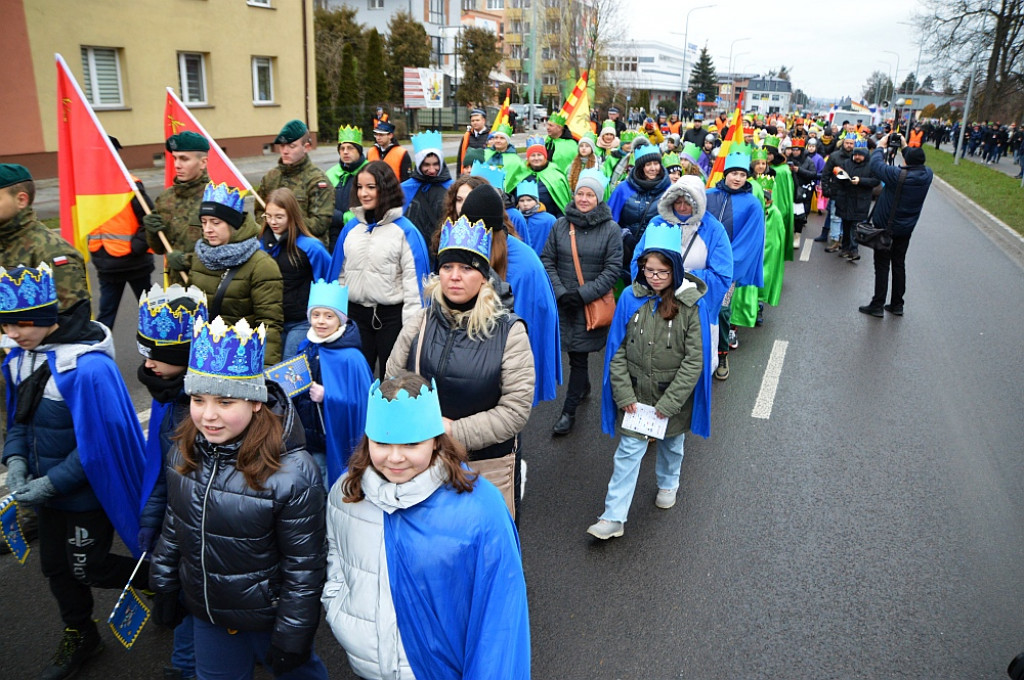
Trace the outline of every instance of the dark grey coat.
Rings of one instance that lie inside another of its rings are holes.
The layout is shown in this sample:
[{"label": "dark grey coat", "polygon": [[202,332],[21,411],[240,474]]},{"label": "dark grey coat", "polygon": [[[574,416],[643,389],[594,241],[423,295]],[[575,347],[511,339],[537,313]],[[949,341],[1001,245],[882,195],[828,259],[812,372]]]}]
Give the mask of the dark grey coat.
[{"label": "dark grey coat", "polygon": [[[607,204],[601,203],[589,213],[580,213],[573,202],[566,207],[566,214],[553,225],[540,257],[554,288],[556,300],[566,293],[574,293],[578,290],[585,304],[597,299],[613,288],[621,273],[623,252],[621,228],[613,219]],[[594,352],[602,350],[606,342],[608,328],[587,331],[585,313],[582,306],[567,315],[561,305],[559,310],[562,350],[568,352]],[[584,285],[579,286],[573,261],[569,231],[571,223],[576,225],[576,239]]]}]

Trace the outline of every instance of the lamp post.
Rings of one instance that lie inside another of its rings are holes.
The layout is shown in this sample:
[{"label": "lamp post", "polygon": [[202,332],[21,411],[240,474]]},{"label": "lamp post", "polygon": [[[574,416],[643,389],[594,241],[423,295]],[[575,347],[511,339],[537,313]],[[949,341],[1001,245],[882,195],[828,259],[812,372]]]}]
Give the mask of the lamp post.
[{"label": "lamp post", "polygon": [[736,95],[736,73],[734,69],[734,63],[738,62],[739,57],[750,54],[750,50],[736,54],[733,58],[730,59],[729,66],[729,72],[731,80],[730,87],[730,104],[729,109],[735,108],[734,107],[737,100]]},{"label": "lamp post", "polygon": [[750,37],[743,37],[733,40],[730,46],[729,61],[728,60],[730,77],[733,81],[730,85],[729,105],[731,109],[735,99],[733,92],[735,85],[735,79],[733,76],[732,64],[733,66],[733,49],[736,43],[743,41],[750,40]]},{"label": "lamp post", "polygon": [[[876,90],[875,103],[880,105],[881,97],[885,94],[884,90],[880,90],[880,83],[876,85]],[[892,64],[889,62],[881,60],[876,60],[876,63],[881,63],[886,64],[888,68],[889,80],[892,80],[891,76],[892,72]],[[890,99],[893,97],[890,95]]]},{"label": "lamp post", "polygon": [[893,77],[894,94],[898,94],[895,88],[898,88],[897,82],[898,78],[899,67],[900,61],[900,56],[897,52],[889,50],[883,50],[883,52],[895,55],[897,59],[895,73]]},{"label": "lamp post", "polygon": [[684,28],[683,55],[681,75],[681,86],[678,105],[678,112],[681,121],[682,119],[682,104],[687,85],[686,74],[686,57],[688,49],[688,28],[690,15],[697,10],[715,7],[715,5],[709,4],[691,8],[686,15]]}]

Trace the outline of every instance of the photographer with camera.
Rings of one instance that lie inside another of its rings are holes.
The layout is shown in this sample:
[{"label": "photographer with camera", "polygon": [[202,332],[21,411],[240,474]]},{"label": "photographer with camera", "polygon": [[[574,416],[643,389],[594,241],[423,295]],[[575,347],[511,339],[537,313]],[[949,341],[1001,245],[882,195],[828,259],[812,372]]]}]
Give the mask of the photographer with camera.
[{"label": "photographer with camera", "polygon": [[878,146],[886,149],[886,163],[891,166],[895,165],[896,153],[906,144],[903,136],[897,131],[889,134],[881,140],[879,142]]},{"label": "photographer with camera", "polygon": [[[888,228],[893,236],[891,250],[874,249],[875,281],[874,294],[869,304],[859,307],[859,312],[879,318],[884,317],[884,310],[899,317],[903,315],[906,284],[905,259],[911,235],[919,219],[922,208],[933,178],[933,171],[925,165],[925,153],[922,148],[904,146],[901,137],[897,143],[903,155],[904,165],[898,168],[888,166],[883,159],[883,149],[892,149],[894,134],[889,134],[882,138],[870,157],[870,167],[873,175],[884,182],[884,188],[876,203],[872,218],[873,225],[878,228]],[[892,291],[889,305],[885,303],[888,291],[890,264],[892,271]]]}]

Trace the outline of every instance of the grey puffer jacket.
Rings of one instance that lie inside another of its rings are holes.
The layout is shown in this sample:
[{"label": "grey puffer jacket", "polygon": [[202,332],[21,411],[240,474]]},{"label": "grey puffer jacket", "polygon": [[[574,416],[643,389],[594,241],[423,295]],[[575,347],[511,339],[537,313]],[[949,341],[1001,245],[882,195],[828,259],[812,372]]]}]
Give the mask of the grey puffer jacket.
[{"label": "grey puffer jacket", "polygon": [[197,617],[223,627],[246,631],[272,631],[271,643],[288,652],[303,653],[310,650],[320,618],[320,598],[326,575],[325,493],[316,464],[305,450],[302,426],[283,389],[268,380],[269,401],[265,405],[284,418],[285,441],[279,469],[268,478],[261,492],[250,488],[236,465],[237,446],[211,444],[199,435],[195,450],[202,458],[199,468],[184,476],[176,468],[184,461],[177,446],[170,454],[167,474],[168,504],[162,533],[155,549],[151,569],[151,587],[159,593],[182,592],[187,610]]},{"label": "grey puffer jacket", "polygon": [[[553,225],[541,255],[542,262],[553,285],[556,300],[561,301],[562,295],[579,293],[585,304],[598,299],[613,288],[621,273],[623,252],[621,229],[611,216],[611,212],[605,203],[601,203],[588,213],[580,213],[573,202],[566,207],[566,214]],[[595,352],[604,348],[609,328],[587,331],[584,307],[568,310],[559,304],[559,315],[562,349],[567,352]],[[579,286],[572,255],[570,229],[575,224],[577,247],[584,284]]]}]

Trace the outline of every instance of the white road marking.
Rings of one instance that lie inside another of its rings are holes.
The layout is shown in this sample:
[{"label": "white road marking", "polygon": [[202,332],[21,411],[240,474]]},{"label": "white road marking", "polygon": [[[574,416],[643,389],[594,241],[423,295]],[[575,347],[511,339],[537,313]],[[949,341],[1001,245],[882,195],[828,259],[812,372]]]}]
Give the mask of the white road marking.
[{"label": "white road marking", "polygon": [[808,238],[804,238],[799,259],[802,262],[808,262],[810,258],[811,253],[814,244],[813,239]]},{"label": "white road marking", "polygon": [[769,419],[771,414],[788,344],[788,341],[780,340],[775,340],[764,374],[758,396],[751,414],[752,418]]},{"label": "white road marking", "polygon": [[137,413],[141,426],[142,425],[144,429],[150,419],[151,413],[151,409],[147,409],[143,411]]}]

